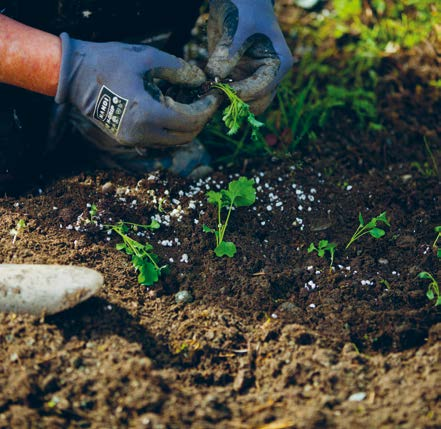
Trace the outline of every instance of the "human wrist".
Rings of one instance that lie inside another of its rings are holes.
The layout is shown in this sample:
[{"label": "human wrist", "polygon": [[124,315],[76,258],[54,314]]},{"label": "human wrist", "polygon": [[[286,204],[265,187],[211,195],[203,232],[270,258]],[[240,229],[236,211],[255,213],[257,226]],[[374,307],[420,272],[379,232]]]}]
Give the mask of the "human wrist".
[{"label": "human wrist", "polygon": [[0,82],[24,88],[36,92],[51,96],[55,95],[58,84],[58,77],[61,58],[61,46],[60,39],[56,36],[27,26],[5,16],[0,14],[0,56],[2,60],[0,63]]}]

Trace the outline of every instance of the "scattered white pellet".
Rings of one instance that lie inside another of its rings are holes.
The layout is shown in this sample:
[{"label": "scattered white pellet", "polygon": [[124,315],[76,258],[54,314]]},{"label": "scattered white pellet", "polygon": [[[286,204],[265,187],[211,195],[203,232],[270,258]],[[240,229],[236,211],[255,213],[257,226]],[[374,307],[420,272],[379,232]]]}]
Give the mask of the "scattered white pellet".
[{"label": "scattered white pellet", "polygon": [[367,394],[364,392],[359,392],[352,394],[348,399],[348,401],[354,402],[358,402],[362,401],[366,398]]}]

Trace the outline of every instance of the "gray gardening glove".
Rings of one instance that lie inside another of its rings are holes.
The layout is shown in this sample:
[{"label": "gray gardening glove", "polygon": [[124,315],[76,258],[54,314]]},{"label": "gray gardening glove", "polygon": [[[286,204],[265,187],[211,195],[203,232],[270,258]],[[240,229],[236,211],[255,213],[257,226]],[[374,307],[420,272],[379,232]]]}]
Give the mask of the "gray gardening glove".
[{"label": "gray gardening glove", "polygon": [[62,45],[62,62],[58,89],[55,100],[58,103],[70,103],[115,141],[115,145],[122,145],[132,147],[169,147],[190,142],[199,133],[218,107],[217,97],[209,95],[188,105],[178,103],[169,97],[164,96],[154,82],[153,78],[160,78],[173,84],[194,87],[202,85],[206,80],[204,73],[197,67],[173,56],[146,45],[133,45],[118,43],[94,43],[74,40],[65,33],[61,35]]},{"label": "gray gardening glove", "polygon": [[269,0],[210,0],[210,12],[208,24],[208,39],[210,57],[206,69],[210,77],[223,79],[230,77],[235,81],[231,85],[242,99],[250,104],[252,111],[257,114],[262,112],[269,104],[273,98],[277,87],[283,77],[292,66],[293,58],[278,24],[273,8],[273,2]]}]

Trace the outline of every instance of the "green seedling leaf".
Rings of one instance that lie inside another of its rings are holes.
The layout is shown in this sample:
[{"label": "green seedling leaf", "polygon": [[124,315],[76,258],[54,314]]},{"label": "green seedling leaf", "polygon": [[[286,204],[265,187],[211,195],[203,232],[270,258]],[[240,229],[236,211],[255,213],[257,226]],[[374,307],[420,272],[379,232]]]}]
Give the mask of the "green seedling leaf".
[{"label": "green seedling leaf", "polygon": [[335,253],[335,250],[337,246],[337,244],[333,242],[329,242],[328,240],[320,240],[317,248],[312,242],[308,248],[308,253],[310,253],[314,251],[317,252],[317,255],[322,258],[325,257],[326,252],[328,252],[330,256],[330,269],[331,271],[333,265]]},{"label": "green seedling leaf", "polygon": [[154,219],[148,227],[149,229],[156,230],[160,228],[160,223],[157,221],[155,220]]},{"label": "green seedling leaf", "polygon": [[138,280],[139,284],[147,286],[151,286],[159,280],[159,275],[160,271],[158,271],[154,264],[149,262],[143,264],[141,268],[139,270]]},{"label": "green seedling leaf", "polygon": [[380,221],[384,223],[388,226],[390,227],[390,224],[388,218],[387,220],[386,212],[382,212],[377,218],[374,218],[377,222]]},{"label": "green seedling leaf", "polygon": [[421,272],[418,274],[418,278],[423,279],[432,279],[431,273],[430,275],[428,272]]},{"label": "green seedling leaf", "polygon": [[441,258],[441,249],[438,249],[437,252],[437,257],[440,258]]},{"label": "green seedling leaf", "polygon": [[389,220],[387,219],[386,212],[382,212],[379,216],[373,218],[366,224],[360,212],[359,214],[359,225],[357,229],[347,244],[345,248],[346,250],[357,240],[364,235],[369,234],[373,237],[377,239],[382,237],[385,235],[385,231],[381,228],[377,228],[377,224],[381,222],[388,226],[390,226]]},{"label": "green seedling leaf", "polygon": [[227,242],[223,241],[215,248],[214,252],[215,252],[216,256],[221,257],[225,256],[232,257],[236,254],[237,250],[235,245],[231,242]]},{"label": "green seedling leaf", "polygon": [[254,180],[242,177],[237,180],[229,183],[228,191],[224,191],[224,195],[228,196],[229,201],[230,199],[230,204],[232,204],[236,207],[250,206],[255,203],[256,197],[256,191],[254,187]]},{"label": "green seedling leaf", "polygon": [[373,228],[373,229],[369,231],[370,235],[373,237],[378,239],[379,238],[383,237],[385,235],[385,231],[379,228]]},{"label": "green seedling leaf", "polygon": [[435,232],[441,233],[441,226],[438,226],[434,228]]},{"label": "green seedling leaf", "polygon": [[[217,230],[206,225],[203,225],[202,228],[205,233],[214,233],[216,240],[216,244],[215,253],[218,257],[225,256],[233,257],[236,252],[236,246],[230,242],[224,242],[224,238],[225,234],[233,208],[245,207],[254,204],[256,197],[256,193],[253,180],[241,177],[229,183],[228,188],[217,192],[211,191],[207,192],[207,199],[208,203],[213,204],[217,207]],[[222,218],[222,208],[227,208],[227,213],[225,219]]]},{"label": "green seedling leaf", "polygon": [[210,204],[217,204],[222,205],[222,193],[220,192],[211,191],[207,192],[207,199]]},{"label": "green seedling leaf", "polygon": [[144,229],[157,230],[160,226],[159,222],[154,220],[148,225],[144,225],[128,222],[120,221],[114,225],[104,225],[105,229],[114,231],[122,238],[123,242],[115,245],[117,250],[125,253],[131,257],[131,262],[133,266],[138,273],[138,283],[142,285],[150,286],[157,282],[160,276],[165,270],[167,266],[160,267],[157,262],[159,257],[153,253],[153,246],[147,242],[143,244],[132,238],[128,235],[131,231],[134,232]]},{"label": "green seedling leaf", "polygon": [[117,245],[115,246],[118,251],[122,251],[126,249],[126,245],[123,243],[117,243],[119,244],[115,244]]},{"label": "green seedling leaf", "polygon": [[439,285],[437,281],[433,276],[433,275],[428,272],[421,272],[418,274],[418,278],[423,279],[429,280],[430,282],[427,290],[426,295],[429,300],[434,300],[436,296],[435,306],[441,305],[441,297]]},{"label": "green seedling leaf", "polygon": [[203,232],[208,233],[215,233],[216,230],[212,228],[211,228],[204,224],[203,227]]},{"label": "green seedling leaf", "polygon": [[222,119],[229,130],[227,133],[228,136],[234,136],[245,122],[250,125],[252,132],[252,138],[257,140],[259,128],[263,126],[264,124],[256,119],[254,114],[250,110],[249,105],[239,98],[234,90],[230,85],[222,83],[216,83],[212,85],[212,87],[220,90],[227,96],[230,103],[224,110]]},{"label": "green seedling leaf", "polygon": [[13,237],[12,242],[14,245],[16,241],[18,236],[27,228],[26,221],[23,219],[21,219],[17,221],[15,228],[12,228],[9,232],[12,237]]}]

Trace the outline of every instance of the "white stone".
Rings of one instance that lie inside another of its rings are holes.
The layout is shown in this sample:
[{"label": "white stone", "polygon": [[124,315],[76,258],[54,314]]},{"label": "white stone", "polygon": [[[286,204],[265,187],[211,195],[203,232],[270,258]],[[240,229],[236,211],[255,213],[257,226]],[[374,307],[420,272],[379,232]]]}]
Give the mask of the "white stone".
[{"label": "white stone", "polygon": [[0,264],[0,311],[4,312],[25,313],[36,315],[53,314],[72,307],[94,295],[102,286],[104,281],[102,275],[94,270],[82,267],[57,265],[6,264]]},{"label": "white stone", "polygon": [[362,401],[366,398],[367,394],[364,392],[359,392],[352,394],[348,399],[348,401],[354,402],[358,402]]}]

